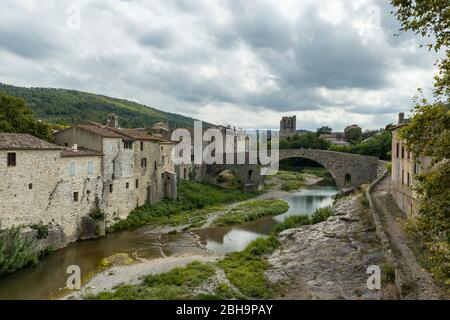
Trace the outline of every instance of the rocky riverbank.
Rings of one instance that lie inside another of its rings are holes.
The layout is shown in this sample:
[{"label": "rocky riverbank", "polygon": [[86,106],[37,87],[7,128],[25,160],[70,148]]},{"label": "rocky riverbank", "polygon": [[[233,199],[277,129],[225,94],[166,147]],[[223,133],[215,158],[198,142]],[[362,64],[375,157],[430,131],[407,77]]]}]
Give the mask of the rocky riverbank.
[{"label": "rocky riverbank", "polygon": [[284,299],[383,299],[382,290],[369,290],[366,284],[368,277],[367,268],[373,264],[382,267],[383,258],[380,246],[367,210],[361,202],[362,194],[355,193],[338,199],[332,209],[332,216],[325,221],[317,224],[284,231],[278,236],[282,246],[267,258],[270,266],[266,274],[268,280],[279,289],[280,297]]}]

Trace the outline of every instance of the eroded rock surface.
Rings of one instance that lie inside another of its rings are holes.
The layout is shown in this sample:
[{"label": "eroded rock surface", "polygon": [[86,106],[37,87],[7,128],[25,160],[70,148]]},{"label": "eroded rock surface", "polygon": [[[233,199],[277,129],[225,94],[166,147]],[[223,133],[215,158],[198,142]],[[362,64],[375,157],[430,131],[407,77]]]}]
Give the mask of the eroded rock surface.
[{"label": "eroded rock surface", "polygon": [[368,214],[360,202],[358,194],[353,194],[337,200],[333,208],[333,215],[326,221],[310,226],[286,230],[279,235],[282,246],[267,259],[271,266],[266,275],[269,281],[278,285],[284,292],[283,299],[382,299],[381,290],[369,290],[366,283],[369,276],[366,269],[372,265],[382,266],[382,254]]}]

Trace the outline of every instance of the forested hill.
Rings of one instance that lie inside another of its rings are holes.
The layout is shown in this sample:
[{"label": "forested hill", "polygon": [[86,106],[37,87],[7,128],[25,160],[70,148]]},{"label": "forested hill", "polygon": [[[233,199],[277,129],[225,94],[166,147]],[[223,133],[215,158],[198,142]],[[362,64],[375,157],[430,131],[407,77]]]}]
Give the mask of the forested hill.
[{"label": "forested hill", "polygon": [[48,88],[27,88],[1,84],[0,82],[0,91],[5,93],[11,96],[22,97],[26,100],[28,105],[33,111],[36,117],[53,124],[69,125],[78,123],[82,120],[90,120],[104,123],[109,113],[116,113],[119,117],[119,122],[122,127],[149,127],[153,124],[160,121],[167,122],[172,126],[181,127],[193,127],[193,123],[194,119],[180,115],[166,112],[134,102],[100,95],[72,90]]}]

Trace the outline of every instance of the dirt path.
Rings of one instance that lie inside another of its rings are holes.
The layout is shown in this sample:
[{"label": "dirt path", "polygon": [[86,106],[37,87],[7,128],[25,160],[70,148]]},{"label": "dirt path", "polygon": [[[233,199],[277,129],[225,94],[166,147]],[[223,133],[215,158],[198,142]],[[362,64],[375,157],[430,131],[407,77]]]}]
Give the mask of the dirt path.
[{"label": "dirt path", "polygon": [[372,193],[375,208],[380,215],[384,229],[390,241],[393,248],[394,254],[399,261],[401,272],[408,282],[409,291],[404,298],[409,299],[439,299],[444,297],[440,289],[435,286],[431,276],[419,263],[414,253],[410,247],[412,241],[402,228],[402,223],[407,218],[400,210],[395,203],[390,193],[390,186],[391,176],[387,174],[373,190]]}]

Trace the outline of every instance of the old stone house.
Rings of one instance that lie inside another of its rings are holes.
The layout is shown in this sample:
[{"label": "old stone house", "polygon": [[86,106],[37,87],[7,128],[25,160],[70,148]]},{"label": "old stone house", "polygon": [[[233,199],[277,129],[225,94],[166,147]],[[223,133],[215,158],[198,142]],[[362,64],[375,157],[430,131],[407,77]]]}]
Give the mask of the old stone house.
[{"label": "old stone house", "polygon": [[63,246],[82,237],[85,232],[84,227],[91,211],[98,207],[102,194],[103,187],[102,170],[102,156],[100,152],[82,149],[70,149],[46,142],[28,134],[8,133],[0,133],[0,229],[4,229],[19,226],[43,225],[52,227],[57,233],[55,240],[52,244],[54,248]]},{"label": "old stone house", "polygon": [[417,194],[413,191],[414,181],[414,176],[430,167],[431,159],[428,157],[421,157],[417,159],[414,159],[412,154],[406,149],[405,144],[398,136],[400,128],[407,124],[408,120],[404,118],[404,113],[400,113],[397,125],[391,129],[392,133],[392,160],[391,193],[395,201],[401,210],[407,214],[411,218],[418,214]]},{"label": "old stone house", "polygon": [[[95,122],[86,122],[54,133],[55,144],[49,143],[28,134],[8,133],[0,133],[0,177],[0,230],[17,226],[30,226],[41,225],[51,229],[51,239],[47,244],[54,248],[62,247],[78,239],[94,237],[107,226],[127,217],[132,210],[139,206],[156,203],[166,197],[174,199],[177,197],[177,181],[171,155],[173,143],[151,136],[143,129],[129,129],[119,128],[117,117],[111,116],[105,126]],[[98,222],[90,216],[95,210],[100,211],[105,215]]]},{"label": "old stone house", "polygon": [[68,146],[76,145],[103,153],[102,167],[103,171],[102,175],[104,183],[102,202],[100,208],[106,215],[106,225],[110,224],[114,221],[126,218],[132,209],[145,204],[152,204],[161,200],[166,197],[176,199],[176,176],[172,161],[171,154],[173,143],[157,138],[146,133],[146,129],[133,129],[119,128],[116,116],[109,118],[106,125],[91,122],[70,127],[54,134],[56,144]]}]

